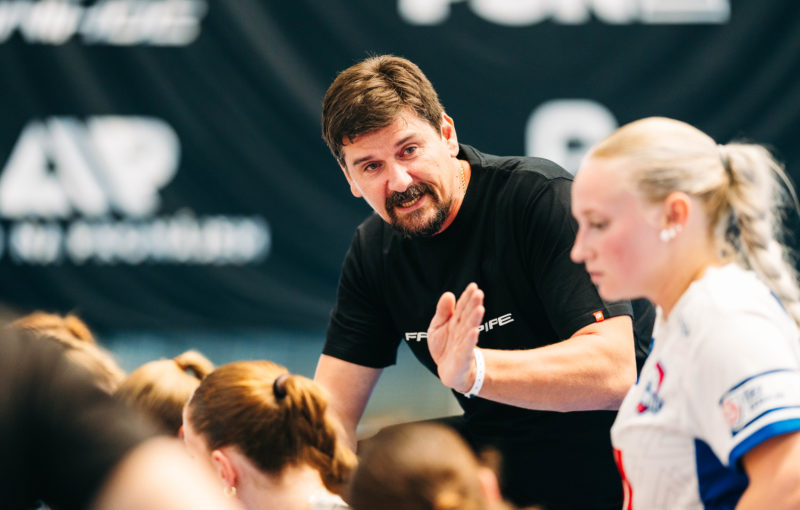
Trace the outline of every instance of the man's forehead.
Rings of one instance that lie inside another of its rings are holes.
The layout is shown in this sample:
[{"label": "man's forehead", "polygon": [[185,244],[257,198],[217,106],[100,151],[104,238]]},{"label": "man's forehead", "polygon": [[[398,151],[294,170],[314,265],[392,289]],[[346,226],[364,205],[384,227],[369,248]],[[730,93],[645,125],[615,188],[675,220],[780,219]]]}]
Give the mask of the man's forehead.
[{"label": "man's forehead", "polygon": [[358,135],[352,138],[344,137],[342,141],[342,154],[346,164],[353,165],[364,159],[370,159],[371,153],[389,149],[394,149],[424,133],[426,129],[435,132],[427,121],[413,114],[398,114],[390,124],[372,131]]},{"label": "man's forehead", "polygon": [[372,135],[404,130],[409,128],[410,123],[409,114],[401,110],[390,122],[374,129],[351,136],[347,135],[343,136],[342,145],[344,147],[357,143],[365,137],[368,137]]}]

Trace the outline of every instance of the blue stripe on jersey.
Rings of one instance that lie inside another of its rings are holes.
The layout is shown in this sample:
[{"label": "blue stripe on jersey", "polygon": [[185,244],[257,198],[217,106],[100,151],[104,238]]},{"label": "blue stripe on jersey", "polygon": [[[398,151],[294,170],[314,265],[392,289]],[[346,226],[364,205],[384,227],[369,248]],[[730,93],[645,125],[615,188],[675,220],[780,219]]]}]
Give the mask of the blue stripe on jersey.
[{"label": "blue stripe on jersey", "polygon": [[776,436],[787,433],[800,431],[800,417],[772,423],[765,426],[758,430],[735,447],[731,452],[729,456],[729,465],[734,466],[744,454],[756,446],[769,439]]},{"label": "blue stripe on jersey", "polygon": [[789,409],[795,409],[800,408],[800,406],[785,406],[783,407],[778,407],[771,409],[765,411],[755,417],[739,429],[732,433],[732,436],[735,437],[739,433],[746,429],[750,425],[762,417],[772,412],[774,412]]},{"label": "blue stripe on jersey", "polygon": [[729,394],[744,384],[754,379],[762,376],[780,372],[795,372],[795,369],[773,369],[751,376],[743,380],[732,387],[719,399],[719,403],[721,404]]},{"label": "blue stripe on jersey", "polygon": [[707,444],[699,439],[695,439],[695,457],[699,491],[699,495],[705,509],[725,510],[734,509],[737,503],[749,483],[747,475],[733,468],[725,467]]}]

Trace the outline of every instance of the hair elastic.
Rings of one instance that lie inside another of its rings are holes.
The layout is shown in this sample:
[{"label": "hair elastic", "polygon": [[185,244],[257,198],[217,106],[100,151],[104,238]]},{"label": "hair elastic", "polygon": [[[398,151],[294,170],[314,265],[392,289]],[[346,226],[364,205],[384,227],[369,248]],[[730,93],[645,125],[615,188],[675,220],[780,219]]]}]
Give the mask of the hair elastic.
[{"label": "hair elastic", "polygon": [[287,372],[280,375],[274,380],[273,385],[273,392],[277,400],[283,399],[287,393],[286,386],[286,380],[290,377],[290,373]]}]

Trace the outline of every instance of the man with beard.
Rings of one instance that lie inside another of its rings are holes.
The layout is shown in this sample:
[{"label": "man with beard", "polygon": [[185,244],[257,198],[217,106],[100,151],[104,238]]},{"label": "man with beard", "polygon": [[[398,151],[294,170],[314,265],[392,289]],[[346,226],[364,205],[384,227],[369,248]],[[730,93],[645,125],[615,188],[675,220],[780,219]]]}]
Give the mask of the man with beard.
[{"label": "man with beard", "polygon": [[453,119],[445,113],[431,84],[415,63],[391,55],[367,58],[339,74],[325,94],[322,117],[323,137],[341,168],[354,196],[364,198],[376,212],[359,226],[344,262],[336,303],[315,378],[332,395],[330,401],[354,447],[356,426],[382,369],[394,363],[399,343],[404,339],[419,360],[453,390],[465,414],[450,421],[476,449],[491,445],[503,453],[503,493],[517,505],[543,504],[547,509],[621,508],[621,483],[614,464],[608,433],[617,408],[637,374],[637,356],[642,362],[652,327],[652,308],[643,303],[634,315],[630,302],[604,303],[582,267],[571,262],[569,254],[576,231],[569,204],[571,175],[544,158],[496,157],[458,143]]}]

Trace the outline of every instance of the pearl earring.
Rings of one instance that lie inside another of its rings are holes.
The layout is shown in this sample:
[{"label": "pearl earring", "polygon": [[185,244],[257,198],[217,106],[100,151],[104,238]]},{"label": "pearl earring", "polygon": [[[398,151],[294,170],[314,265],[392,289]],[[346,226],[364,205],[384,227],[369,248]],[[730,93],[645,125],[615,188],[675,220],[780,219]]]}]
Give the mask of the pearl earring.
[{"label": "pearl earring", "polygon": [[674,239],[677,235],[682,229],[681,225],[676,225],[673,227],[661,229],[659,236],[662,242],[667,243]]}]

